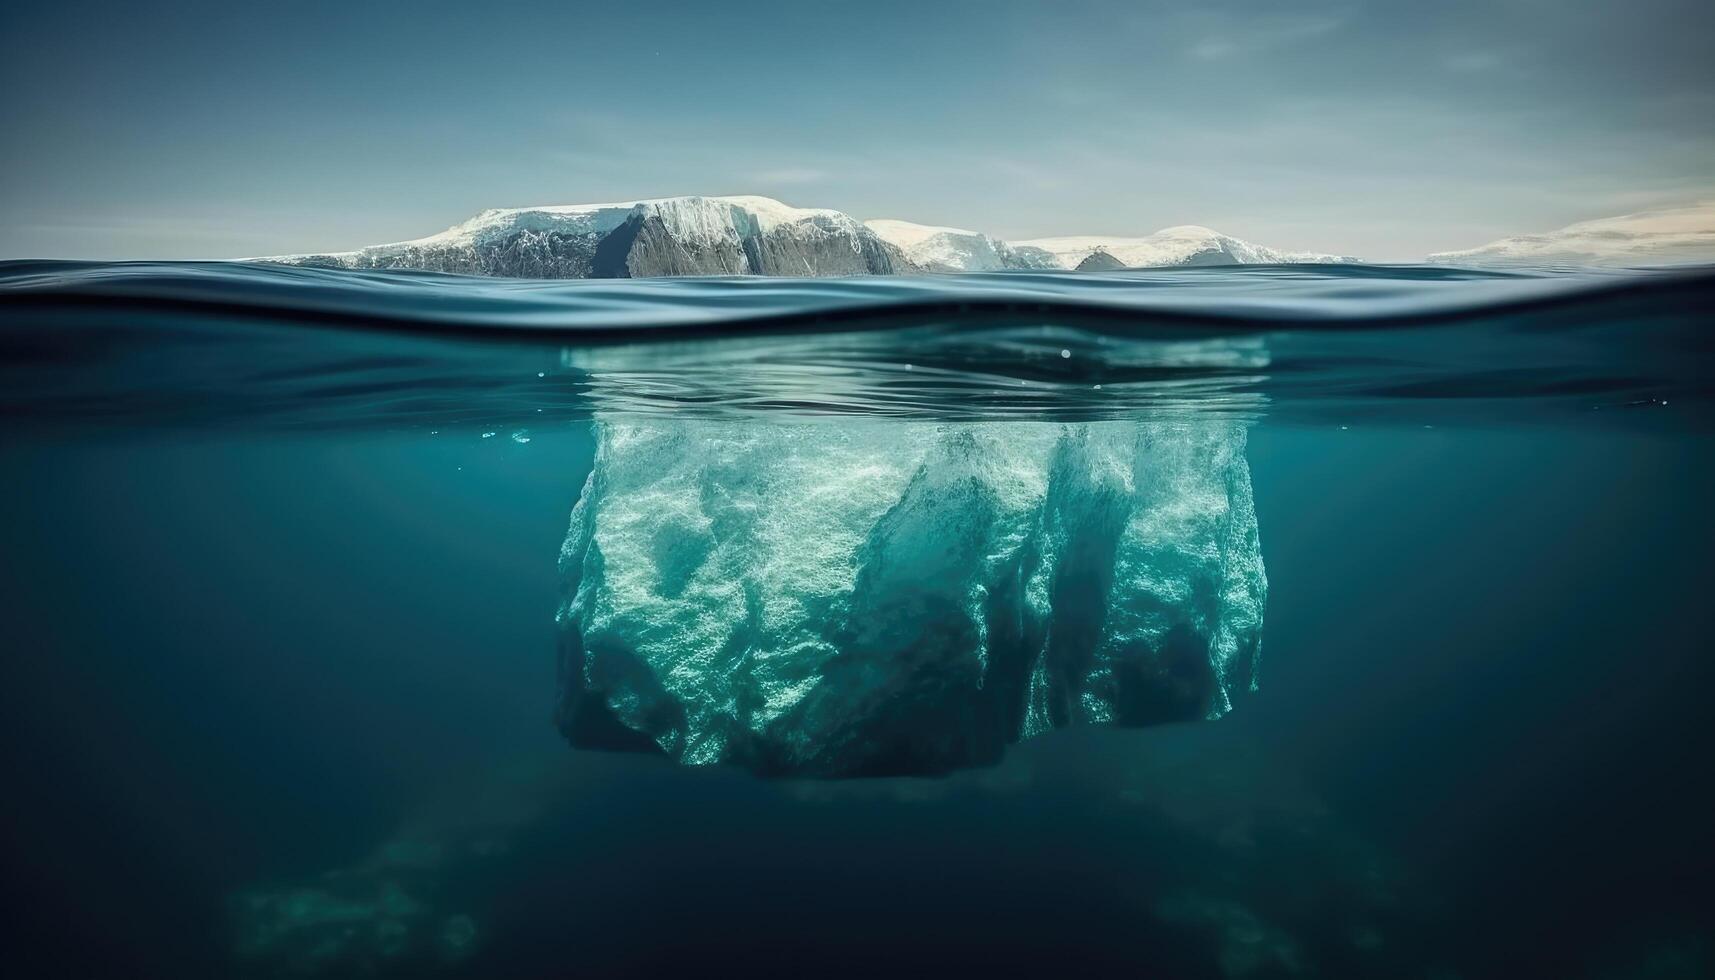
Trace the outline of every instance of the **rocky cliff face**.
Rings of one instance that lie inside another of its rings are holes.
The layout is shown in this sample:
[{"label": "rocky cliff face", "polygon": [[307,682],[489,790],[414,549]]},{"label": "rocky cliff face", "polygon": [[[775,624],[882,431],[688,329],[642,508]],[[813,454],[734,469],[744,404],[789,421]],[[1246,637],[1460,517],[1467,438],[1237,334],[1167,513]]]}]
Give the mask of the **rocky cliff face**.
[{"label": "rocky cliff face", "polygon": [[480,242],[434,243],[408,243],[396,248],[365,249],[357,252],[294,256],[268,260],[324,268],[416,270],[495,277],[540,278],[592,278],[594,257],[603,236],[587,233],[559,233],[525,229],[507,237]]},{"label": "rocky cliff face", "polygon": [[921,271],[904,259],[899,250],[871,234],[847,228],[814,227],[807,232],[803,229],[782,229],[746,238],[747,253],[751,258],[751,268],[759,274],[786,276],[897,274]]},{"label": "rocky cliff face", "polygon": [[633,216],[598,242],[591,275],[597,278],[623,278],[657,276],[737,275],[747,271],[747,257],[740,240],[686,241],[675,235],[659,215],[640,214]]},{"label": "rocky cliff face", "polygon": [[1119,270],[1125,268],[1125,264],[1103,249],[1098,249],[1079,261],[1074,271],[1085,272],[1103,272]]}]

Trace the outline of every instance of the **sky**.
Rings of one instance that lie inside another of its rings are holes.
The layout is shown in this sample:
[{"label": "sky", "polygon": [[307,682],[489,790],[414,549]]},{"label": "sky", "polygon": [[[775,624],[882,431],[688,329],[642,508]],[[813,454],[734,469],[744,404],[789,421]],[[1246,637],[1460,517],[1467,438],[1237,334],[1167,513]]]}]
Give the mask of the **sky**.
[{"label": "sky", "polygon": [[765,194],[793,204],[976,229],[1007,239],[1075,234],[1142,235],[1173,224],[1201,224],[1263,244],[1401,261],[1593,218],[1715,197],[1715,5],[1705,0],[1441,0],[1431,3],[872,1],[861,3],[487,2],[97,3],[12,1],[0,14],[0,258],[218,258],[342,249],[433,234],[486,208],[702,194]]}]

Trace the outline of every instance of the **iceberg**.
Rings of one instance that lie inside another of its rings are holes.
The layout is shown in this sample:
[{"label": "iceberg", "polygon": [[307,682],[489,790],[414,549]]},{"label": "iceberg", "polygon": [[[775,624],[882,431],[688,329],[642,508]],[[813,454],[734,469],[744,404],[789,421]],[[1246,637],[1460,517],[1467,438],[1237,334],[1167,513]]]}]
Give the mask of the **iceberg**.
[{"label": "iceberg", "polygon": [[997,762],[1008,744],[1052,729],[1099,723],[1134,726],[1221,716],[1254,683],[1266,589],[1241,422],[1222,418],[1077,423],[824,420],[766,424],[690,418],[608,417],[595,421],[596,462],[572,514],[561,557],[559,729],[577,746],[655,752],[687,765],[735,764],[769,776],[839,777],[936,773]]},{"label": "iceberg", "polygon": [[339,269],[374,270],[404,269],[507,278],[600,279],[669,276],[738,276],[813,277],[1040,270],[1105,271],[1126,267],[1261,263],[1353,262],[1353,258],[1323,253],[1286,251],[1244,241],[1198,226],[1178,226],[1143,237],[1077,236],[1008,242],[976,231],[889,219],[862,221],[835,209],[795,207],[761,195],[673,197],[632,201],[490,209],[433,236],[345,251],[260,257],[244,261]]},{"label": "iceberg", "polygon": [[415,240],[366,247],[354,251],[266,257],[248,260],[303,266],[352,269],[411,269],[492,277],[573,279],[727,275],[822,276],[888,274],[913,271],[899,251],[848,215],[829,209],[791,207],[773,199],[756,196],[689,196],[636,201],[492,209],[438,234]]}]

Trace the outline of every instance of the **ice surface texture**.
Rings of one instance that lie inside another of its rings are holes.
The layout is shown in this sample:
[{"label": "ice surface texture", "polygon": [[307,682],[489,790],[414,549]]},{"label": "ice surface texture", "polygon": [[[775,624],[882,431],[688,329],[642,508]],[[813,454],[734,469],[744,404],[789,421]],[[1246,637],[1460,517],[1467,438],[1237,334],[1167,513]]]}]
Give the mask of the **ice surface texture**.
[{"label": "ice surface texture", "polygon": [[764,774],[831,777],[936,772],[996,761],[1008,743],[1051,729],[1092,722],[1132,726],[1221,715],[1253,682],[1266,589],[1241,425],[1230,421],[1054,423],[815,422],[771,424],[665,420],[597,421],[595,466],[573,515],[562,553],[560,728],[575,745],[661,752],[683,764],[735,763]]}]

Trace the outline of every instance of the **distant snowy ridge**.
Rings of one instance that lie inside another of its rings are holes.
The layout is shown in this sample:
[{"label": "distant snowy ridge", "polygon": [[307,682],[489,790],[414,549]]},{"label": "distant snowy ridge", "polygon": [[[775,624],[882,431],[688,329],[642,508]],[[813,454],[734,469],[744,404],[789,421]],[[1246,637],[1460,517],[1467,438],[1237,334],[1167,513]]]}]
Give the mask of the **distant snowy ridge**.
[{"label": "distant snowy ridge", "polygon": [[351,269],[411,269],[502,277],[557,278],[729,275],[824,276],[1048,269],[1095,271],[1125,267],[1249,263],[1336,262],[1358,260],[1323,253],[1291,252],[1260,246],[1196,226],[1170,228],[1143,238],[1081,236],[1010,243],[975,231],[888,219],[863,222],[837,210],[793,207],[761,196],[694,197],[690,196],[610,203],[491,209],[436,235],[349,251],[265,257],[253,261]]},{"label": "distant snowy ridge", "polygon": [[1022,248],[977,232],[954,228],[922,225],[896,219],[877,219],[864,222],[867,227],[884,240],[899,248],[907,259],[926,272],[974,272],[1013,269],[1057,269],[1063,267],[1054,257],[1038,249]]},{"label": "distant snowy ridge", "polygon": [[1476,248],[1436,253],[1427,257],[1430,263],[1481,266],[1572,266],[1637,267],[1715,263],[1715,200],[1685,206],[1653,210],[1575,223],[1551,232],[1508,237]]},{"label": "distant snowy ridge", "polygon": [[1060,267],[1098,272],[1102,268],[1232,264],[1304,263],[1352,263],[1362,261],[1354,257],[1323,253],[1281,250],[1244,241],[1201,226],[1187,225],[1167,228],[1145,237],[1066,236],[1013,242],[1014,247],[1037,249],[1052,255]]}]

